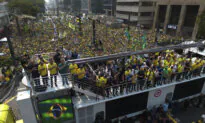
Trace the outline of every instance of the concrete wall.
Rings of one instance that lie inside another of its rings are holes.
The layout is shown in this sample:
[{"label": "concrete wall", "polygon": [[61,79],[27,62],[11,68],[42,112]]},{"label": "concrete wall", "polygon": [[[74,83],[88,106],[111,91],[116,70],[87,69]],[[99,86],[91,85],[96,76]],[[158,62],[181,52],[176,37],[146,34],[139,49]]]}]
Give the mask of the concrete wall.
[{"label": "concrete wall", "polygon": [[159,4],[161,4],[168,5],[166,4],[177,5],[196,5],[205,4],[205,0],[157,0],[158,5]]}]

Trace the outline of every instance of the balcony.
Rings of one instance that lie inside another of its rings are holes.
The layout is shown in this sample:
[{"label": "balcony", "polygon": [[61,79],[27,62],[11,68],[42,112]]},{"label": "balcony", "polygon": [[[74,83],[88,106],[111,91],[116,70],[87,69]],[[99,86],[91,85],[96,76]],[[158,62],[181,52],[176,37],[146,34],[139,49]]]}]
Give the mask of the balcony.
[{"label": "balcony", "polygon": [[117,11],[121,11],[130,12],[138,12],[139,11],[139,7],[137,6],[124,6],[118,5],[116,8]]},{"label": "balcony", "polygon": [[139,2],[139,0],[117,0],[117,2]]},{"label": "balcony", "polygon": [[142,6],[139,7],[139,12],[154,12],[155,11],[155,7],[153,6],[146,7]]},{"label": "balcony", "polygon": [[[121,14],[117,13],[116,16],[117,18],[124,19],[128,19],[129,18],[128,15],[124,14]],[[133,21],[138,21],[138,16],[130,16],[130,20]]]},{"label": "balcony", "polygon": [[139,19],[139,21],[149,21],[153,20],[153,17],[151,16],[140,16]]}]

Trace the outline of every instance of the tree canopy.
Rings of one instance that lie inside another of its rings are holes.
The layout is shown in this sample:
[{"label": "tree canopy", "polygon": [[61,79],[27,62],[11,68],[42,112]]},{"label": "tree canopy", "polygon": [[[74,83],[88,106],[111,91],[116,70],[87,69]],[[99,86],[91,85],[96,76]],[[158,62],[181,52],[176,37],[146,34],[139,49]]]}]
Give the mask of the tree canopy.
[{"label": "tree canopy", "polygon": [[73,0],[72,3],[72,7],[74,12],[80,12],[81,10],[81,0]]},{"label": "tree canopy", "polygon": [[26,14],[30,15],[35,16],[40,12],[44,12],[45,10],[45,6],[44,8],[45,3],[44,0],[11,0],[8,4],[8,6],[10,10],[10,11],[15,12],[19,12],[21,14]]},{"label": "tree canopy", "polygon": [[103,0],[92,0],[91,5],[92,3],[91,8],[92,6],[92,12],[95,13],[103,13],[104,12],[103,7]]}]

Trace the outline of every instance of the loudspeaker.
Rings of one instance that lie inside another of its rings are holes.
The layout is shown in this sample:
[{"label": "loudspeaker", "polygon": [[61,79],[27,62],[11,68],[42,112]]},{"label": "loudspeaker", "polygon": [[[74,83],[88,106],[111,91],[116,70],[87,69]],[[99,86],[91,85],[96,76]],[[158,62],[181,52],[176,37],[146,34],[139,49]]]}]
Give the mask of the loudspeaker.
[{"label": "loudspeaker", "polygon": [[39,86],[35,86],[34,89],[36,92],[42,92],[46,91],[47,87],[46,85],[37,85]]}]

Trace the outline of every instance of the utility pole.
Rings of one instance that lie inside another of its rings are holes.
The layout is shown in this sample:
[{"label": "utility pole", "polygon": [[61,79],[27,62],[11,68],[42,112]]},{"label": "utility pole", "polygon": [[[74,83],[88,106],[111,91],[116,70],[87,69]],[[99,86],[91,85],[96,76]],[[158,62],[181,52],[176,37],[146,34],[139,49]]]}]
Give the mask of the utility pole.
[{"label": "utility pole", "polygon": [[19,17],[15,16],[15,20],[17,25],[17,28],[19,36],[23,36],[21,34],[21,32],[19,24],[18,18]]},{"label": "utility pole", "polygon": [[130,14],[129,12],[128,21],[128,32],[130,29]]},{"label": "utility pole", "polygon": [[96,27],[95,23],[96,25],[96,20],[93,19],[92,21],[93,31],[93,45],[95,45],[95,44],[96,40],[95,42],[96,38]]},{"label": "utility pole", "polygon": [[107,34],[108,36],[107,32],[108,34],[107,23],[108,11],[106,8],[106,16],[105,20],[106,30],[106,40],[107,38]]},{"label": "utility pole", "polygon": [[57,16],[59,16],[59,4],[58,0],[54,0],[56,1],[57,12]]},{"label": "utility pole", "polygon": [[79,29],[79,34],[82,35],[82,28],[81,19],[81,15],[80,14],[76,17],[78,17],[78,21]]},{"label": "utility pole", "polygon": [[7,39],[7,41],[9,48],[12,60],[13,60],[13,64],[15,61],[14,51],[13,48],[12,43],[10,39],[10,35],[9,28],[6,26],[4,26],[4,32]]}]

